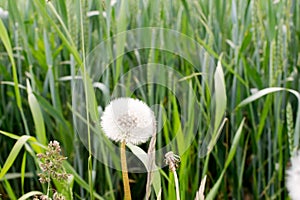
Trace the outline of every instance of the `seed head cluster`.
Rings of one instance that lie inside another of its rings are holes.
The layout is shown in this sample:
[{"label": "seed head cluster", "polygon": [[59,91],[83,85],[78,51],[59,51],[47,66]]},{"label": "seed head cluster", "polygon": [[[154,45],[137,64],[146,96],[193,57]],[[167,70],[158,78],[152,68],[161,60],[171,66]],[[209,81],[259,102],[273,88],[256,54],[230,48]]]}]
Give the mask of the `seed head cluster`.
[{"label": "seed head cluster", "polygon": [[61,149],[58,141],[53,141],[49,142],[47,151],[44,153],[37,154],[37,157],[41,160],[40,167],[43,173],[39,173],[38,176],[40,177],[39,180],[42,183],[49,183],[51,180],[51,178],[61,181],[66,180],[68,179],[68,175],[65,171],[62,165],[62,162],[67,159],[67,158],[61,155]]},{"label": "seed head cluster", "polygon": [[57,192],[55,192],[54,191],[53,198],[48,197],[50,196],[44,195],[36,196],[32,199],[35,200],[65,200],[65,197],[61,194]]}]

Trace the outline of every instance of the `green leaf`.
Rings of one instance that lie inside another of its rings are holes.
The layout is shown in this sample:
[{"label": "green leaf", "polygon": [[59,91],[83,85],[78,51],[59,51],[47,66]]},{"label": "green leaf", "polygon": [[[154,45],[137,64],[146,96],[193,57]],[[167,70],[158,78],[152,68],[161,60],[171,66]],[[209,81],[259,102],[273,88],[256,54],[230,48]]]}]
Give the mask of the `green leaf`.
[{"label": "green leaf", "polygon": [[284,88],[276,87],[269,87],[271,88],[266,88],[259,91],[255,93],[249,97],[245,99],[241,102],[240,102],[236,108],[239,108],[244,106],[268,94],[269,94],[280,91],[286,91],[290,92],[295,95],[298,99],[299,101],[300,99],[300,93],[294,90]]},{"label": "green leaf", "polygon": [[1,170],[0,175],[0,179],[2,179],[4,175],[5,175],[12,165],[19,153],[24,144],[28,141],[26,140],[32,139],[32,137],[30,136],[25,135],[23,136],[22,136],[18,139],[10,153],[4,164],[3,168]]},{"label": "green leaf", "polygon": [[2,41],[5,48],[7,52],[12,65],[12,70],[14,83],[14,87],[16,99],[17,104],[19,109],[22,109],[20,93],[18,86],[18,81],[16,68],[15,61],[14,61],[12,49],[8,34],[6,29],[3,23],[1,17],[0,19],[0,38]]},{"label": "green leaf", "polygon": [[36,131],[36,135],[39,142],[44,145],[47,145],[47,141],[45,129],[43,116],[38,102],[32,91],[28,78],[27,80],[27,84],[28,100],[30,108],[32,114],[35,127]]},{"label": "green leaf", "polygon": [[244,117],[235,135],[232,143],[231,146],[227,159],[225,163],[225,169],[227,169],[230,163],[233,159],[234,155],[235,155],[238,144],[241,137],[243,127],[244,125],[245,119]]},{"label": "green leaf", "polygon": [[211,190],[210,191],[207,196],[206,199],[207,200],[215,199],[216,195],[218,194],[218,190],[223,180],[224,175],[229,165],[233,159],[234,155],[235,155],[238,144],[239,141],[241,136],[242,130],[245,120],[245,118],[244,117],[234,137],[233,142],[231,147],[227,158],[225,164],[224,168],[221,173],[221,174]]},{"label": "green leaf", "polygon": [[[35,4],[37,9],[44,18],[48,20],[48,21],[55,30],[56,32],[59,36],[70,52],[71,52],[79,66],[83,65],[82,64],[82,61],[78,52],[71,38],[70,34],[62,20],[51,3],[52,2],[48,2],[49,6],[53,13],[56,17],[58,21],[59,21],[65,32],[65,34],[62,32],[56,22],[49,16],[47,11],[46,9],[46,5],[44,1],[36,0],[34,0]],[[66,33],[66,37],[65,35]]]},{"label": "green leaf", "polygon": [[116,51],[118,59],[116,61],[116,65],[115,82],[118,80],[120,75],[122,63],[125,44],[126,38],[126,32],[123,31],[126,31],[127,23],[127,18],[126,7],[127,1],[121,1],[120,9],[119,10],[117,20],[117,32],[119,33],[123,32],[122,33],[121,35],[120,33],[116,39]]},{"label": "green leaf", "polygon": [[[6,191],[8,196],[11,200],[15,200],[17,199],[14,193],[14,191],[11,186],[9,182],[6,177],[5,175],[4,179],[0,179],[0,180],[4,182],[4,184],[2,184]],[[0,169],[1,171],[1,166]]]},{"label": "green leaf", "polygon": [[226,109],[227,101],[225,80],[224,79],[224,75],[221,64],[221,61],[219,60],[214,76],[215,97],[216,106],[215,115],[214,129],[216,130],[218,128],[220,124]]},{"label": "green leaf", "polygon": [[[91,190],[90,189],[89,184],[88,184],[83,180],[85,179],[82,179],[74,169],[69,163],[65,161],[64,163],[63,161],[63,165],[67,172],[68,173],[72,174],[73,175],[76,182],[83,188],[87,191]],[[99,194],[94,191],[93,194],[96,199],[104,200],[104,198],[99,195]]]},{"label": "green leaf", "polygon": [[161,190],[161,177],[159,172],[157,169],[156,171],[157,167],[154,163],[153,169],[149,169],[150,164],[149,161],[149,157],[147,153],[144,150],[137,146],[129,143],[128,142],[127,146],[132,152],[133,154],[137,156],[144,165],[149,173],[150,170],[153,170],[153,176],[154,176],[152,184],[155,192],[156,196],[158,196]]},{"label": "green leaf", "polygon": [[214,76],[215,97],[215,102],[216,106],[214,115],[215,117],[212,135],[208,134],[206,136],[204,140],[206,145],[207,143],[208,145],[209,146],[204,145],[202,146],[201,151],[201,155],[206,155],[211,152],[218,139],[227,120],[226,118],[222,120],[223,117],[226,109],[227,101],[226,88],[225,84],[224,75],[222,68],[220,59],[217,66]]},{"label": "green leaf", "polygon": [[173,132],[176,133],[176,138],[178,151],[179,155],[182,155],[184,153],[185,143],[186,142],[185,137],[184,137],[182,128],[181,123],[180,115],[175,95],[174,97],[173,95],[172,100],[172,105],[174,106],[172,119],[173,121],[172,125],[173,127]]},{"label": "green leaf", "polygon": [[[46,149],[46,146],[44,146],[38,143],[35,137],[31,137],[30,141],[32,141],[31,145],[34,150],[36,153],[40,153],[42,152],[42,148]],[[20,139],[21,136],[20,136],[10,133],[3,131],[0,130],[0,134],[1,134],[16,140]]]},{"label": "green leaf", "polygon": [[58,193],[62,194],[65,198],[65,199],[72,200],[73,200],[73,195],[72,191],[74,180],[74,176],[70,174],[68,177],[69,178],[65,181],[62,181],[55,179],[52,180]]},{"label": "green leaf", "polygon": [[249,97],[245,99],[237,105],[236,109],[237,109],[250,103],[268,94],[275,93],[273,92],[285,91],[289,92],[296,96],[298,101],[298,107],[296,121],[294,139],[294,147],[298,147],[299,146],[300,130],[300,93],[297,91],[290,89],[283,88],[277,87],[269,87],[271,88],[266,88],[259,91]]},{"label": "green leaf", "polygon": [[[101,120],[99,120],[99,115],[97,107],[97,103],[96,99],[95,92],[93,85],[92,80],[87,73],[84,73],[85,81],[84,79],[84,84],[86,84],[86,98],[88,108],[87,108],[90,115],[93,122],[97,122]],[[89,127],[89,124],[88,125]]]},{"label": "green leaf", "polygon": [[35,96],[42,108],[45,112],[49,113],[52,117],[56,119],[61,123],[65,130],[69,130],[71,129],[70,126],[64,118],[62,114],[53,107],[46,99],[39,95],[34,94],[36,95]]},{"label": "green leaf", "polygon": [[26,154],[27,156],[26,152],[24,152],[22,161],[21,170],[21,182],[22,194],[24,194],[24,182],[25,176],[26,162],[26,156],[27,158]]},{"label": "green leaf", "polygon": [[0,133],[13,139],[17,140],[21,137],[14,134],[3,131],[0,130]]}]

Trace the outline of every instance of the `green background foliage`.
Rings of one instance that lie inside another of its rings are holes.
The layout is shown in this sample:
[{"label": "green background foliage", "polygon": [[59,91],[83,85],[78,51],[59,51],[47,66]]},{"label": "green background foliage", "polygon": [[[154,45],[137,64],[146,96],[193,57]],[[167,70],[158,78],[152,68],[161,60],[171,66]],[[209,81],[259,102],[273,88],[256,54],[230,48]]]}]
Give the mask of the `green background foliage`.
[{"label": "green background foliage", "polygon": [[[43,152],[49,141],[54,139],[60,142],[64,155],[69,158],[64,164],[65,169],[75,178],[70,185],[74,199],[90,198],[101,199],[121,199],[123,195],[121,172],[110,168],[93,158],[80,141],[74,127],[72,104],[74,96],[72,87],[78,69],[85,70],[85,57],[101,42],[123,31],[146,27],[155,27],[172,29],[188,36],[202,45],[208,57],[213,58],[215,63],[214,68],[207,68],[206,76],[192,67],[190,63],[174,54],[153,49],[146,49],[126,53],[113,63],[113,70],[107,72],[101,83],[107,87],[99,94],[94,94],[101,108],[104,108],[120,76],[132,66],[149,63],[162,63],[172,67],[183,75],[197,97],[201,108],[198,114],[189,109],[190,120],[183,127],[180,118],[181,110],[175,97],[164,88],[142,87],[133,95],[151,105],[157,103],[166,109],[157,118],[166,122],[156,140],[155,148],[158,149],[166,145],[177,134],[190,134],[189,129],[199,118],[199,129],[195,138],[190,146],[182,155],[178,173],[181,199],[194,199],[202,178],[207,175],[204,195],[209,199],[287,199],[288,195],[285,186],[285,171],[289,165],[289,158],[299,146],[300,124],[299,92],[300,88],[300,61],[299,57],[300,21],[300,2],[296,0],[221,0],[217,1],[201,0],[197,1],[187,0],[144,0],[118,1],[113,4],[108,0],[99,1],[93,0],[53,0],[48,2],[41,0],[0,1],[0,6],[9,12],[8,18],[2,18],[0,22],[0,127],[0,199],[16,199],[26,194],[24,198],[45,192],[47,188],[38,181],[39,168],[36,153]],[[175,199],[174,177],[166,167],[154,173],[150,199]],[[133,199],[143,199],[146,193],[147,173],[136,174],[129,174]],[[120,37],[116,42],[118,55],[126,50],[125,38]],[[148,151],[149,142],[139,148],[127,146],[133,151]],[[184,139],[177,142],[177,148],[183,145]],[[187,96],[186,102],[192,102],[192,96]],[[121,86],[129,89],[129,84],[125,82]],[[59,183],[55,183],[57,190],[60,191]],[[209,137],[203,138],[209,132]]]}]

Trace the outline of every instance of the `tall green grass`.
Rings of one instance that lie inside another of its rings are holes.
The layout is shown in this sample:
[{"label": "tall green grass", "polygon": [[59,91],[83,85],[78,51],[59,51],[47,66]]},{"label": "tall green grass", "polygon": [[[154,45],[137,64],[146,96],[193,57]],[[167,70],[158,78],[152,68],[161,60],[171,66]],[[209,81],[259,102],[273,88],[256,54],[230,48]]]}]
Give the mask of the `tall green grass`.
[{"label": "tall green grass", "polygon": [[[133,29],[145,27],[157,27],[175,30],[188,36],[203,46],[205,50],[202,57],[197,58],[197,62],[201,68],[195,69],[188,61],[173,53],[157,49],[141,49],[125,53],[127,46],[125,34],[114,41],[119,57],[111,64],[100,81],[100,91],[89,89],[92,95],[87,95],[88,109],[92,113],[96,108],[92,104],[95,99],[101,108],[105,107],[114,87],[125,88],[124,95],[131,95],[131,86],[130,79],[120,79],[122,75],[130,71],[131,67],[151,63],[159,63],[171,67],[182,75],[190,90],[186,91],[185,105],[188,111],[184,117],[190,120],[182,122],[183,109],[172,92],[166,88],[152,85],[141,86],[132,95],[152,105],[161,105],[154,108],[158,116],[158,127],[163,127],[156,138],[155,149],[159,149],[181,134],[190,138],[193,134],[191,128],[195,122],[199,122],[197,134],[192,143],[186,151],[180,149],[184,144],[184,139],[178,141],[172,148],[182,154],[178,173],[181,199],[194,199],[203,177],[207,176],[204,194],[209,199],[260,199],[286,199],[288,195],[285,186],[285,173],[291,153],[299,148],[300,120],[300,77],[299,73],[300,5],[297,0],[267,1],[230,0],[214,1],[205,0],[195,1],[154,0],[150,1],[118,1],[112,6],[110,1],[53,0],[48,2],[39,0],[1,1],[0,6],[9,12],[9,18],[0,20],[0,145],[0,199],[15,199],[27,194],[23,199],[40,191],[45,193],[46,189],[38,180],[39,167],[36,153],[43,152],[48,141],[55,139],[61,143],[64,155],[69,158],[64,164],[65,169],[74,176],[73,199],[93,198],[98,199],[119,199],[123,197],[121,172],[104,165],[91,155],[81,142],[76,132],[73,116],[77,112],[71,107],[75,100],[75,93],[72,89],[76,82],[75,76],[79,70],[86,72],[86,56],[100,43],[119,33]],[[173,174],[166,167],[153,174],[149,199],[176,199]],[[133,174],[129,174],[133,199],[142,199],[146,196],[147,174]],[[175,83],[167,76],[148,69],[146,78],[149,82],[153,77],[162,82]],[[148,44],[152,42],[151,33],[140,35],[135,39]],[[146,145],[140,148],[127,146],[135,153],[139,151],[141,155],[149,150]],[[193,92],[199,104],[199,113],[192,109],[194,99]],[[181,51],[188,52],[192,48],[183,45],[179,46]],[[92,87],[86,77],[86,88]],[[113,52],[99,52],[99,54],[108,55]],[[92,120],[100,117],[91,115]],[[168,38],[163,39],[167,44]]]}]

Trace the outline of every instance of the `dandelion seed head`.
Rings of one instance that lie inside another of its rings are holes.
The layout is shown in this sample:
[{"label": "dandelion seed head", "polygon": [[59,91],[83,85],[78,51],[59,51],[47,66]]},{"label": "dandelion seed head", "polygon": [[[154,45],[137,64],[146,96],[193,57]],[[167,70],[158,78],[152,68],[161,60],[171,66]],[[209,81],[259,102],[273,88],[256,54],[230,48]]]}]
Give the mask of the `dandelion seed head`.
[{"label": "dandelion seed head", "polygon": [[110,102],[110,103],[105,109],[101,118],[101,125],[107,137],[117,142],[123,141],[137,145],[146,142],[155,132],[155,119],[154,114],[150,108],[143,102],[139,100],[130,98],[119,98]]},{"label": "dandelion seed head", "polygon": [[117,0],[111,0],[111,3],[110,4],[112,8],[117,2]]},{"label": "dandelion seed head", "polygon": [[299,200],[300,198],[299,188],[300,184],[300,152],[299,150],[291,159],[291,167],[287,170],[287,174],[286,183],[287,189],[292,200]]},{"label": "dandelion seed head", "polygon": [[7,19],[9,14],[8,11],[3,9],[3,8],[0,7],[0,18],[5,19],[6,17]]}]

